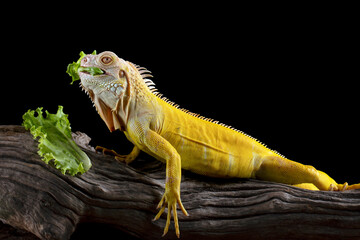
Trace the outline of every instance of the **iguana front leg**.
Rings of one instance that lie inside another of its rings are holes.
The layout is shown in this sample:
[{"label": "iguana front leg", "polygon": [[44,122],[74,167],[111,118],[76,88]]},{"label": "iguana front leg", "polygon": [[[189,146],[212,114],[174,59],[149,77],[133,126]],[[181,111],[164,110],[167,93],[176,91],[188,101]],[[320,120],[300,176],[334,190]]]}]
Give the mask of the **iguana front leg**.
[{"label": "iguana front leg", "polygon": [[183,213],[187,216],[189,215],[182,204],[180,197],[181,168],[181,160],[180,156],[174,147],[165,139],[155,132],[149,129],[145,134],[144,144],[152,153],[166,161],[166,177],[165,192],[160,202],[156,208],[160,208],[159,213],[155,216],[154,221],[160,218],[166,207],[168,207],[168,211],[167,220],[164,230],[163,237],[168,231],[171,219],[171,212],[173,212],[174,217],[175,229],[177,237],[180,237],[179,227],[177,213],[177,204],[178,204]]}]

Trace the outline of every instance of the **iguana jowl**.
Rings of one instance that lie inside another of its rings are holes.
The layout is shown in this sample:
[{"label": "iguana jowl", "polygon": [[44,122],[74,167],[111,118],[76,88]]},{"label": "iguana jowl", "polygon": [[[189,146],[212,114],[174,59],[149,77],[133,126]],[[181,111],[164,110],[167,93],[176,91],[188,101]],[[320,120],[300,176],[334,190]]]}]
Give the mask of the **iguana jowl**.
[{"label": "iguana jowl", "polygon": [[[78,73],[81,80],[81,85],[91,98],[98,112],[110,131],[121,130],[134,145],[133,151],[128,155],[116,155],[117,160],[129,163],[135,159],[141,150],[166,163],[166,175],[165,192],[158,206],[160,210],[154,220],[158,220],[167,206],[168,210],[167,222],[164,231],[164,236],[168,231],[172,212],[174,218],[176,234],[180,235],[176,208],[177,204],[184,214],[188,215],[180,199],[181,168],[189,170],[202,175],[217,177],[255,178],[265,180],[289,184],[299,187],[314,190],[335,190],[356,189],[360,188],[360,184],[348,186],[347,184],[338,184],[325,173],[317,170],[313,167],[304,165],[287,159],[275,151],[269,149],[255,139],[243,133],[225,125],[189,112],[179,107],[161,96],[154,87],[154,83],[147,77],[152,77],[146,69],[119,58],[114,53],[106,51],[97,55],[85,55],[81,60],[81,67]],[[93,68],[102,69],[96,74],[90,73],[87,69]]]}]

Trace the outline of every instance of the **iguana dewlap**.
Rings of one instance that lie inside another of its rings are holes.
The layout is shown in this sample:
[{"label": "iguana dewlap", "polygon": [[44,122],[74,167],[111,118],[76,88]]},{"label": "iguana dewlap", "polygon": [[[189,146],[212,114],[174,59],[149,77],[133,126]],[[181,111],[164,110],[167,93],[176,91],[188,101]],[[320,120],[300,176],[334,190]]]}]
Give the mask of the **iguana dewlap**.
[{"label": "iguana dewlap", "polygon": [[[168,214],[164,234],[168,231],[172,211],[177,237],[180,235],[176,208],[177,204],[184,214],[188,215],[181,201],[180,196],[181,168],[208,176],[223,177],[254,178],[289,184],[304,188],[315,190],[340,190],[360,188],[360,184],[348,186],[344,184],[338,184],[326,174],[311,167],[287,159],[275,151],[269,149],[255,139],[230,127],[192,113],[179,107],[161,96],[154,87],[154,83],[147,77],[152,77],[146,69],[119,58],[113,52],[104,52],[97,55],[85,55],[81,60],[81,67],[78,73],[81,80],[81,85],[91,98],[98,112],[110,131],[121,130],[134,145],[133,151],[128,155],[117,155],[115,159],[129,163],[134,160],[141,150],[166,163],[166,177],[165,192],[158,206],[160,210],[155,219],[159,218],[168,206]],[[86,69],[97,68],[101,69],[98,74],[90,73]]]}]

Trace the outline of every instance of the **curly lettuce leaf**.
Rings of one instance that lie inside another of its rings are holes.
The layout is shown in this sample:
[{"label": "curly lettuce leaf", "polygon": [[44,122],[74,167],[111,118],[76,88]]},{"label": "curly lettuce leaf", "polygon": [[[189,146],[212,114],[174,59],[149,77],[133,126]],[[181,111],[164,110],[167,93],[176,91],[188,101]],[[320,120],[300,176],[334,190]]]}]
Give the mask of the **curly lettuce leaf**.
[{"label": "curly lettuce leaf", "polygon": [[[105,73],[100,69],[95,67],[82,67],[80,66],[82,58],[83,58],[87,55],[82,51],[80,53],[80,57],[77,62],[74,62],[68,65],[66,73],[68,73],[68,75],[72,77],[72,81],[70,84],[72,85],[74,81],[80,80],[80,78],[78,72],[87,72],[91,74],[92,76],[101,74]],[[92,54],[93,55],[97,55],[96,50],[94,50]]]},{"label": "curly lettuce leaf", "polygon": [[72,139],[70,123],[68,119],[68,115],[63,113],[63,107],[59,106],[56,114],[50,114],[47,110],[44,118],[42,108],[36,108],[37,117],[34,110],[28,110],[23,116],[23,126],[28,130],[30,129],[31,134],[33,135],[34,139],[38,139],[39,144],[38,146],[39,150],[38,153],[44,162],[48,164],[52,160],[53,165],[64,174],[67,173],[73,176],[78,173],[82,174],[89,170],[91,166],[91,162],[89,158],[76,144]]}]

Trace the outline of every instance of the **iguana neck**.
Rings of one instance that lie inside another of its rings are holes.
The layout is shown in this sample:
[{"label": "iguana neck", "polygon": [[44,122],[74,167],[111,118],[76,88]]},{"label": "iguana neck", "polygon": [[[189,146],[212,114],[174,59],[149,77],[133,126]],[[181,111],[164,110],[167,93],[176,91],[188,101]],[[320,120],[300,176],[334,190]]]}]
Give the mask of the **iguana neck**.
[{"label": "iguana neck", "polygon": [[132,63],[128,62],[131,67],[126,73],[128,83],[123,95],[119,99],[114,110],[113,108],[114,120],[120,125],[115,125],[115,129],[119,129],[122,131],[126,131],[127,126],[130,119],[136,119],[138,120],[144,117],[146,118],[151,115],[155,112],[155,104],[157,97],[153,94],[152,94],[147,85],[146,85],[137,69]]}]

